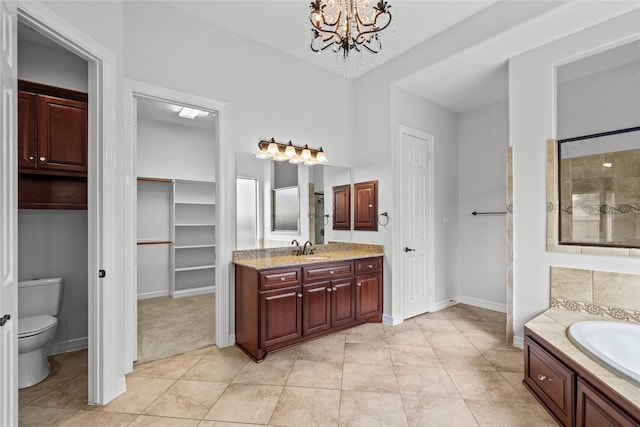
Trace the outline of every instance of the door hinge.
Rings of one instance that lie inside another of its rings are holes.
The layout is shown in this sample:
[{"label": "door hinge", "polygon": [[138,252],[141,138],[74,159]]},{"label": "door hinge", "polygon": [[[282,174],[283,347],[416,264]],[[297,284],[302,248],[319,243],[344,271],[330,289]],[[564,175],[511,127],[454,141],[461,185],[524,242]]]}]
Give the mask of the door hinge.
[{"label": "door hinge", "polygon": [[99,279],[100,278],[104,278],[106,275],[106,271],[102,269],[101,268],[98,272]]},{"label": "door hinge", "polygon": [[0,318],[0,327],[4,326],[5,325],[7,321],[11,319],[11,315],[9,314],[5,315]]}]

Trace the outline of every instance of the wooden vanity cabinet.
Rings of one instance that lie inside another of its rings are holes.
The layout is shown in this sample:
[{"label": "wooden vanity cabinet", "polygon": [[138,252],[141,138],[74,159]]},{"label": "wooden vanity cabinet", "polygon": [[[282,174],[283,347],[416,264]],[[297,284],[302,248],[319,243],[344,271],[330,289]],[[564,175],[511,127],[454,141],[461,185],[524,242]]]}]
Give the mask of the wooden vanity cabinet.
[{"label": "wooden vanity cabinet", "polygon": [[555,349],[543,339],[525,326],[524,350],[525,372],[524,384],[534,395],[560,425],[568,427],[607,426],[640,426],[640,410],[615,392],[579,365]]},{"label": "wooden vanity cabinet", "polygon": [[[382,314],[382,257],[373,257],[360,260],[316,263],[303,266],[260,270],[236,264],[235,268],[236,274],[236,343],[244,352],[258,362],[265,358],[267,352],[366,322],[380,322]],[[357,275],[358,268],[367,274]]]}]

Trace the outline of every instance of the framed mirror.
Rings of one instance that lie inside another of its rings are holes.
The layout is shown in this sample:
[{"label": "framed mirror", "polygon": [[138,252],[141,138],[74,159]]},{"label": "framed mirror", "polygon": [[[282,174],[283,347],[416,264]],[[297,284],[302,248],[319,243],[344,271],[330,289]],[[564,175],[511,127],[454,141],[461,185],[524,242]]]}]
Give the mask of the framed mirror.
[{"label": "framed mirror", "polygon": [[556,140],[547,141],[547,250],[557,252],[628,257],[638,257],[640,253],[640,151],[640,86],[638,78],[640,74],[640,39],[612,46],[560,64],[556,68]]},{"label": "framed mirror", "polygon": [[[247,153],[236,153],[236,175],[237,181],[236,204],[237,250],[258,249],[290,246],[293,239],[302,244],[307,240],[316,245],[327,243],[331,241],[352,242],[352,230],[334,230],[332,226],[334,204],[332,194],[332,188],[337,185],[351,185],[351,170],[346,167],[327,165],[315,165],[293,164],[266,159],[257,159],[255,155]],[[293,214],[294,196],[292,188],[296,188],[298,201],[295,221]]]}]

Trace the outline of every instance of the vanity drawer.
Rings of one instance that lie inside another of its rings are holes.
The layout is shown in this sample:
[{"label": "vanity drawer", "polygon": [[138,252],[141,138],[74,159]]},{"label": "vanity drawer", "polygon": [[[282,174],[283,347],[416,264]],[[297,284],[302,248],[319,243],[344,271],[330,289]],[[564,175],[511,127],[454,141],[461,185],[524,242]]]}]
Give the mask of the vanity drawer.
[{"label": "vanity drawer", "polygon": [[303,282],[308,283],[316,281],[348,276],[353,275],[354,273],[354,264],[352,260],[347,262],[325,263],[308,266],[303,266]]},{"label": "vanity drawer", "polygon": [[376,272],[380,271],[382,262],[382,257],[371,257],[373,258],[357,259],[355,262],[356,275]]},{"label": "vanity drawer", "polygon": [[574,405],[575,373],[550,354],[527,336],[525,340],[525,382],[534,393],[545,405],[563,426],[573,426],[574,415],[573,410]]},{"label": "vanity drawer", "polygon": [[264,271],[259,273],[259,277],[260,289],[270,289],[296,285],[301,283],[301,273],[300,268],[286,268],[288,269],[283,269]]}]

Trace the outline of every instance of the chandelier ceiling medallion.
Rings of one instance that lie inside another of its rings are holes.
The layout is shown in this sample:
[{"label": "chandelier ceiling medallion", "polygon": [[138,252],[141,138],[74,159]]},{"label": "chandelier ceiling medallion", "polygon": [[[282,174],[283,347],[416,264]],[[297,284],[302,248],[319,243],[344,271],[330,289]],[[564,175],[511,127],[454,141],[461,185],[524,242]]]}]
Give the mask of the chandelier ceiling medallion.
[{"label": "chandelier ceiling medallion", "polygon": [[351,49],[360,52],[364,50],[377,55],[381,50],[380,32],[387,28],[391,22],[390,6],[383,0],[313,0],[310,5],[310,13],[309,18],[311,25],[312,38],[310,47],[313,52],[321,52],[330,48],[335,53],[342,51],[344,59],[348,59]]}]

